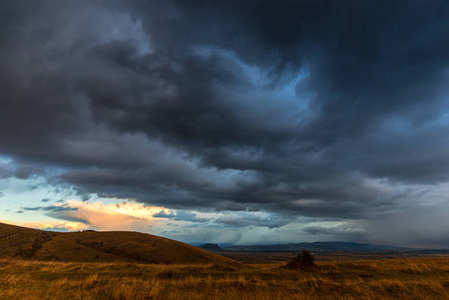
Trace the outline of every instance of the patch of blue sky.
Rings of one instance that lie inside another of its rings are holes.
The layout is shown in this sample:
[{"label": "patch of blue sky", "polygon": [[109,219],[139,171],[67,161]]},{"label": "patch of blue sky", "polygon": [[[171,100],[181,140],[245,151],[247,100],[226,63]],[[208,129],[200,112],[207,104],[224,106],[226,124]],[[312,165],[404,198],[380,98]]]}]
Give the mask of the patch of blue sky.
[{"label": "patch of blue sky", "polygon": [[[38,175],[34,175],[24,179],[16,178],[13,171],[9,176],[0,178],[0,190],[2,194],[0,198],[0,219],[5,220],[12,220],[20,222],[49,221],[54,219],[46,215],[44,211],[37,211],[24,210],[23,207],[49,206],[62,200],[64,202],[67,200],[81,200],[81,196],[77,195],[76,191],[73,187],[64,185],[54,186],[49,183],[47,176]],[[12,160],[2,157],[1,163],[13,164]],[[42,198],[46,200],[45,203],[41,202]],[[62,170],[52,170],[57,173]],[[16,213],[23,210],[23,213]],[[15,168],[11,166],[11,171]]]}]

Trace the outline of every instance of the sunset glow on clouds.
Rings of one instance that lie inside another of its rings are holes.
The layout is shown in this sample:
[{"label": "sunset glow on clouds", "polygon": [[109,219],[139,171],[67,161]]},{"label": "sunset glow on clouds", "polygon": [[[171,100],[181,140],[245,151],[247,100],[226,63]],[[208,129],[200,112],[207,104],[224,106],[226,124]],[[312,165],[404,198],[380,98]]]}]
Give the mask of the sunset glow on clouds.
[{"label": "sunset glow on clouds", "polygon": [[[217,211],[201,212],[189,210],[178,210],[155,206],[150,206],[136,202],[126,201],[114,203],[104,203],[100,201],[95,202],[75,200],[68,200],[68,201],[51,205],[36,207],[28,207],[22,208],[26,211],[40,211],[44,212],[46,216],[56,219],[61,219],[66,221],[57,221],[53,222],[58,227],[62,227],[67,223],[67,230],[80,230],[77,228],[90,228],[103,231],[120,230],[134,230],[150,232],[164,230],[171,226],[177,227],[176,224],[199,223],[213,223],[229,227],[251,226],[272,227],[277,227],[289,223],[289,220],[271,215],[270,213],[258,211],[245,211],[235,212],[231,214],[226,211]],[[33,222],[34,226],[38,228],[47,228],[52,222]],[[75,227],[74,224],[82,224]]]},{"label": "sunset glow on clouds", "polygon": [[155,225],[155,219],[153,215],[158,212],[165,210],[160,207],[147,207],[143,204],[126,202],[114,204],[104,204],[101,202],[96,202],[92,203],[72,200],[65,203],[71,208],[75,208],[78,210],[72,210],[59,212],[55,212],[54,217],[57,217],[67,219],[73,218],[75,220],[77,219],[90,225],[92,228],[100,230],[143,230],[148,231],[148,227]]},{"label": "sunset glow on clouds", "polygon": [[[84,228],[88,228],[105,231],[124,230],[148,231],[149,227],[155,226],[161,219],[154,218],[153,215],[163,212],[170,213],[170,210],[160,207],[148,206],[139,203],[127,202],[114,203],[106,204],[100,201],[94,202],[85,202],[77,200],[70,200],[64,203],[51,206],[44,206],[36,209],[44,210],[48,216],[59,219],[68,220],[78,224],[84,224]],[[47,223],[42,223],[38,228],[45,228]],[[73,227],[66,229],[79,230]]]},{"label": "sunset glow on clouds", "polygon": [[[145,205],[137,202],[124,201],[113,203],[105,203],[102,201],[96,201],[90,202],[78,200],[68,200],[68,201],[35,207],[21,207],[19,212],[20,220],[0,220],[0,222],[33,228],[64,231],[74,231],[92,229],[104,231],[121,230],[132,230],[149,232],[149,228],[163,223],[168,219],[163,217],[164,215],[172,217],[177,215],[175,211],[161,207]],[[40,219],[48,219],[44,221],[27,221],[26,213],[32,213],[41,215]],[[158,218],[153,216],[158,214]]]},{"label": "sunset glow on clouds", "polygon": [[8,224],[26,227],[38,229],[42,229],[56,231],[75,231],[86,230],[90,228],[90,226],[86,224],[79,222],[58,221],[38,222],[21,222],[6,220],[0,220],[0,222]]}]

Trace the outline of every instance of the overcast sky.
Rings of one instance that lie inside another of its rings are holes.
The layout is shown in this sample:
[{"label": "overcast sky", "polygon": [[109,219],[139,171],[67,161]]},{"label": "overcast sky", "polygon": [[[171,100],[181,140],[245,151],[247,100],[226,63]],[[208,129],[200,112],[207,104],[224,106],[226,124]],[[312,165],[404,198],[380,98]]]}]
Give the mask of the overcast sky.
[{"label": "overcast sky", "polygon": [[0,221],[34,227],[63,230],[94,228],[98,230],[138,230],[193,243],[257,244],[339,240],[423,247],[449,247],[449,1],[337,1],[333,0],[223,1],[0,1]]}]

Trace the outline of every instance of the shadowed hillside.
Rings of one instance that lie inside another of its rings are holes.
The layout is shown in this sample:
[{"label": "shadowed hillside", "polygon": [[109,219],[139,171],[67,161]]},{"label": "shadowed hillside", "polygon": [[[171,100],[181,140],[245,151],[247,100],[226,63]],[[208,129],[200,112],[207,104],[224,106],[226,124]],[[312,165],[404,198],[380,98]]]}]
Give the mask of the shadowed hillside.
[{"label": "shadowed hillside", "polygon": [[201,264],[234,262],[232,260],[188,244],[148,234],[135,232],[97,232],[93,231],[62,233],[45,231],[21,227],[0,223],[0,257],[15,257],[27,259],[84,262],[111,262],[115,261],[166,264]]}]

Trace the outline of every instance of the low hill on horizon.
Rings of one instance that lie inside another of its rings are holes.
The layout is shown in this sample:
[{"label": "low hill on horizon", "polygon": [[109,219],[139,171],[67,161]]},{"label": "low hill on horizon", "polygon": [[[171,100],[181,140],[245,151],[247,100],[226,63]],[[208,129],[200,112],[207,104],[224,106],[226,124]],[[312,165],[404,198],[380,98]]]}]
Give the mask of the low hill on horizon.
[{"label": "low hill on horizon", "polygon": [[399,247],[388,245],[381,245],[364,243],[348,242],[333,241],[329,242],[307,242],[284,244],[260,245],[234,246],[223,247],[223,251],[298,251],[302,249],[315,250],[349,250],[347,251],[356,250],[410,250],[414,248]]},{"label": "low hill on horizon", "polygon": [[213,252],[217,252],[224,251],[224,249],[217,244],[211,243],[205,243],[207,244],[203,244],[196,247],[198,247],[205,250]]},{"label": "low hill on horizon", "polygon": [[199,264],[222,263],[234,263],[235,261],[188,244],[173,240],[145,233],[120,231],[111,231],[99,232],[95,231],[71,232],[52,232],[0,223],[0,258],[7,258],[16,257],[24,259],[81,262],[130,262],[164,264]]}]

